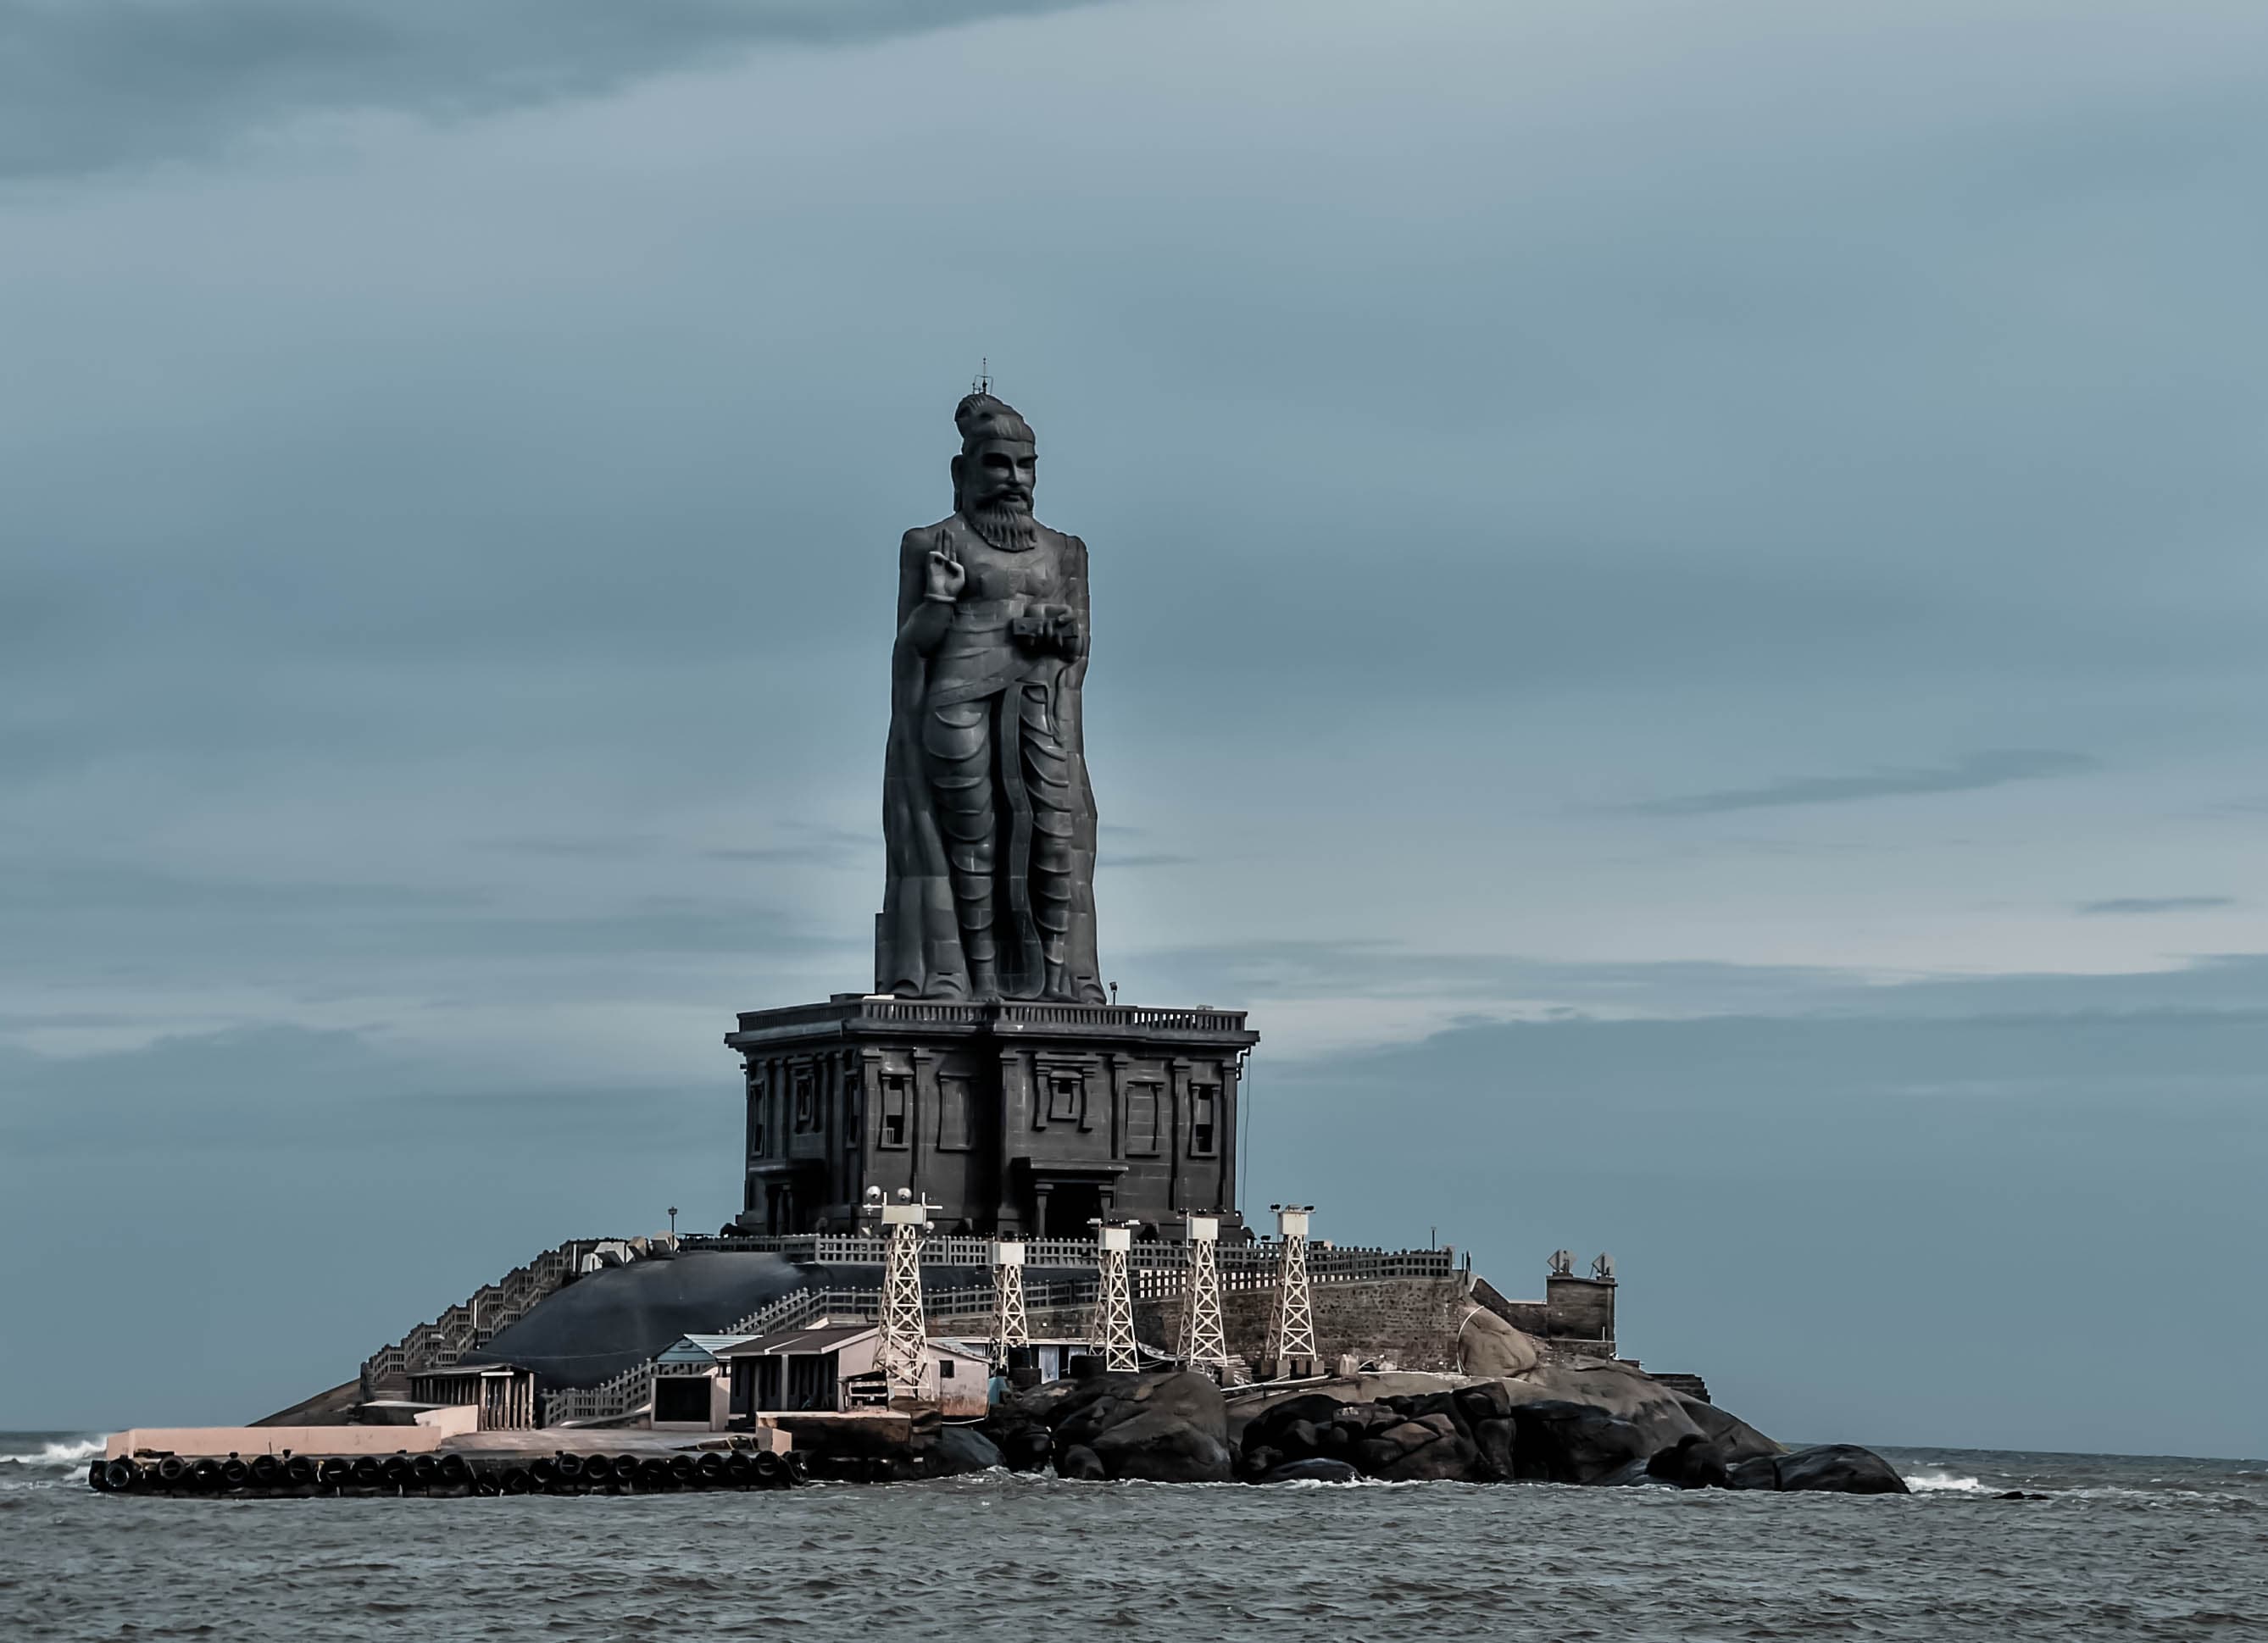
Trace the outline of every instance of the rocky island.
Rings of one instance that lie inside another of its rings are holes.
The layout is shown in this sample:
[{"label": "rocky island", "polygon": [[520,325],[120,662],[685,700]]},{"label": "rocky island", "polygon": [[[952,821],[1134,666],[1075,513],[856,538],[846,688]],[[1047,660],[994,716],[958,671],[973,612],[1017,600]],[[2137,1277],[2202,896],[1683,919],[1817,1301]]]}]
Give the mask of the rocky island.
[{"label": "rocky island", "polygon": [[740,1059],[746,1100],[739,1212],[714,1235],[578,1239],[548,1251],[370,1357],[354,1379],[248,1427],[120,1433],[89,1476],[98,1489],[224,1494],[578,1493],[789,1486],[814,1477],[885,1482],[1003,1466],[1064,1478],[1160,1482],[1512,1482],[1903,1493],[1906,1486],[1879,1456],[1845,1445],[1793,1451],[1713,1405],[1697,1375],[1650,1374],[1618,1353],[1612,1264],[1553,1257],[1542,1301],[1511,1300],[1446,1250],[1349,1249],[1310,1236],[1311,1206],[1275,1206],[1272,1232],[1252,1226],[1239,1199],[1240,1088],[1259,1036],[1239,1009],[1121,1006],[1101,976],[1093,887],[1098,825],[1082,731],[1091,616],[1087,545],[1035,520],[1036,435],[983,383],[955,407],[951,512],[900,543],[883,787],[886,872],[871,991],[743,1013],[725,1043]]}]

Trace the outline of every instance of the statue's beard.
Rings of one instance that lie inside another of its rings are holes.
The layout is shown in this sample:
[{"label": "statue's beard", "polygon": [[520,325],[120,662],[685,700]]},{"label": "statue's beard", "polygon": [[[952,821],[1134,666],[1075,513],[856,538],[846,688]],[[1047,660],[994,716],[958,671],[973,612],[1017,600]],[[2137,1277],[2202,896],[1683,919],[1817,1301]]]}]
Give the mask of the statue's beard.
[{"label": "statue's beard", "polygon": [[1027,551],[1036,545],[1038,526],[1034,516],[1025,509],[996,504],[966,510],[966,517],[983,539],[998,550],[1015,552]]}]

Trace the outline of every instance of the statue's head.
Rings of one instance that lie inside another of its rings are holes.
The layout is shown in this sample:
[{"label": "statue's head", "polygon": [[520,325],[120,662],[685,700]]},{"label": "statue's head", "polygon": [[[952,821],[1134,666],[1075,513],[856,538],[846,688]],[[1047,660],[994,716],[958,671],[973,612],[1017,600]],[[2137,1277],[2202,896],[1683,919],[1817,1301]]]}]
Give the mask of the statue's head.
[{"label": "statue's head", "polygon": [[1035,438],[1030,427],[1012,407],[985,392],[964,396],[955,410],[955,422],[961,436],[961,450],[952,464],[955,508],[997,546],[1029,546],[1033,537],[1031,518],[1036,476]]}]

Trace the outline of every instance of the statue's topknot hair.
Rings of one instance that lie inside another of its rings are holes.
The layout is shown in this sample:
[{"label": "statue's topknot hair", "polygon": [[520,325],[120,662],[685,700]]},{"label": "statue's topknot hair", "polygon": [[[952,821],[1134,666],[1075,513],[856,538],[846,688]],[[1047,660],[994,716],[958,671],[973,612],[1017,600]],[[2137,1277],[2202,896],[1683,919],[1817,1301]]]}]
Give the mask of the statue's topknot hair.
[{"label": "statue's topknot hair", "polygon": [[973,392],[961,399],[954,414],[955,425],[961,433],[964,455],[987,439],[1037,443],[1032,429],[1014,408],[989,392]]}]

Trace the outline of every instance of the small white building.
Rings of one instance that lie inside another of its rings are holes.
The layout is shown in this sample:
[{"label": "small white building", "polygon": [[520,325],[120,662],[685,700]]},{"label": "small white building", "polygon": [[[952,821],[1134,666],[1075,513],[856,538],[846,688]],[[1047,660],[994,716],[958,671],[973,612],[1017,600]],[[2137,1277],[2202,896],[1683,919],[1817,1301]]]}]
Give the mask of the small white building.
[{"label": "small white building", "polygon": [[[784,1331],[764,1336],[726,1340],[711,1350],[730,1380],[726,1405],[733,1416],[800,1412],[827,1412],[887,1405],[891,1391],[876,1366],[880,1332],[879,1324],[862,1323]],[[924,1398],[934,1397],[947,1417],[982,1417],[988,1412],[990,1364],[985,1352],[961,1341],[931,1339],[923,1385]],[[656,1422],[661,1414],[660,1368],[657,1363]]]}]

